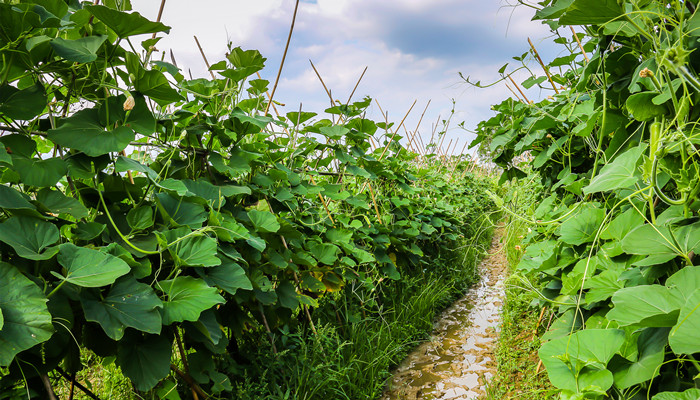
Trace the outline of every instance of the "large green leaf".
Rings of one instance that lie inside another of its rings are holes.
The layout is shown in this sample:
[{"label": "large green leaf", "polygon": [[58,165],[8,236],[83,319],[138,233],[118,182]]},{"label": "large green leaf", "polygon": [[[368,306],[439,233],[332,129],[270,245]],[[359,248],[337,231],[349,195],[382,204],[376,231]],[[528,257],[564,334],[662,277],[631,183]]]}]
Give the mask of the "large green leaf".
[{"label": "large green leaf", "polygon": [[168,242],[168,250],[175,260],[176,264],[180,266],[196,266],[209,267],[221,264],[221,260],[216,256],[217,252],[217,244],[216,240],[203,234],[193,234],[188,228],[185,227],[169,231],[165,234]]},{"label": "large green leaf", "polygon": [[616,329],[585,329],[564,337],[552,340],[542,345],[539,351],[539,355],[547,370],[551,382],[555,387],[578,393],[588,386],[594,386],[604,391],[610,388],[613,383],[612,373],[606,369],[607,364],[624,343],[625,339],[624,331]]},{"label": "large green leaf", "polygon": [[605,210],[593,207],[587,207],[569,219],[562,223],[560,230],[560,240],[567,244],[578,245],[593,242],[600,227],[605,217]]},{"label": "large green leaf", "polygon": [[16,253],[21,257],[33,260],[44,260],[52,258],[58,251],[58,247],[49,247],[59,241],[59,233],[58,229],[55,225],[36,218],[21,216],[15,216],[8,219],[0,225],[0,240],[12,246]]},{"label": "large green leaf", "polygon": [[47,340],[52,336],[54,329],[51,322],[52,318],[47,306],[47,300],[40,288],[13,266],[0,261],[0,308],[2,316],[0,320],[0,368],[9,366],[17,354]]},{"label": "large green leaf", "polygon": [[160,334],[162,325],[161,315],[158,309],[162,308],[163,304],[151,287],[146,284],[138,282],[135,278],[129,275],[118,279],[112,287],[106,297],[102,298],[94,293],[87,291],[82,293],[81,303],[87,320],[96,322],[100,324],[108,336],[114,340],[120,340],[124,335],[126,328],[133,328],[150,334]]},{"label": "large green leaf", "polygon": [[71,62],[84,63],[90,63],[96,60],[98,50],[107,39],[107,35],[101,35],[99,36],[89,36],[71,40],[58,37],[51,40],[51,45],[56,53],[61,57]]},{"label": "large green leaf", "polygon": [[164,32],[169,33],[171,28],[159,22],[154,22],[147,19],[137,12],[133,12],[129,13],[120,11],[101,5],[90,5],[85,7],[90,13],[114,31],[120,38],[124,38],[135,35],[151,33]]},{"label": "large green leaf", "polygon": [[160,380],[164,379],[170,372],[172,345],[171,341],[164,335],[142,335],[139,333],[133,332],[118,342],[116,363],[121,369],[125,376],[129,378],[137,389],[143,391],[149,390],[156,386]]},{"label": "large green leaf", "polygon": [[276,232],[280,229],[280,225],[278,221],[276,216],[270,212],[266,211],[261,211],[253,209],[253,210],[248,211],[248,215],[256,230],[256,231],[266,233],[272,233]]},{"label": "large green leaf", "polygon": [[203,280],[188,276],[180,276],[174,279],[162,281],[157,283],[158,288],[167,296],[167,300],[164,304],[163,309],[163,325],[169,325],[175,322],[190,321],[197,321],[202,311],[209,309],[217,304],[224,303],[224,299],[218,294],[216,288],[211,287]]},{"label": "large green leaf", "polygon": [[158,193],[156,196],[160,211],[165,214],[164,217],[168,218],[178,226],[187,226],[193,229],[201,228],[203,224],[207,219],[207,213],[202,205],[194,203],[182,198],[177,198],[165,193]]},{"label": "large green leaf", "polygon": [[0,87],[0,113],[13,120],[30,120],[43,112],[46,107],[47,100],[44,87],[38,83],[27,88],[20,90],[8,84]]},{"label": "large green leaf", "polygon": [[307,246],[309,246],[309,250],[317,260],[321,263],[329,265],[334,265],[338,258],[338,254],[340,253],[340,249],[336,246],[332,244],[328,243],[322,243],[312,242]]},{"label": "large green leaf", "polygon": [[11,187],[4,185],[0,184],[0,208],[11,210],[19,210],[23,209],[34,210],[37,208],[32,204],[31,204],[23,194]]},{"label": "large green leaf", "polygon": [[607,319],[618,322],[621,326],[636,325],[651,327],[671,327],[675,325],[681,308],[686,301],[675,291],[671,291],[667,287],[659,285],[643,285],[621,289],[613,295],[612,300],[614,307],[607,315]]},{"label": "large green leaf", "polygon": [[663,392],[655,395],[651,400],[696,400],[700,399],[700,389],[695,388],[691,388],[683,392]]},{"label": "large green leaf", "polygon": [[204,280],[211,286],[215,286],[233,295],[235,295],[238,289],[249,290],[253,289],[251,281],[247,276],[244,269],[238,264],[225,257],[221,265],[201,271],[200,275],[202,275]]},{"label": "large green leaf", "polygon": [[61,192],[57,190],[52,190],[48,188],[43,188],[36,194],[36,200],[40,203],[50,212],[56,214],[69,214],[79,220],[88,216],[88,211],[86,207],[82,205],[79,201],[71,197],[67,197]]},{"label": "large green leaf", "polygon": [[646,328],[637,339],[637,350],[638,354],[636,362],[632,362],[625,360],[618,365],[609,367],[613,372],[615,386],[622,389],[650,380],[659,375],[661,366],[664,360],[665,350],[668,339],[669,328]]},{"label": "large green leaf", "polygon": [[672,350],[677,354],[687,354],[691,355],[700,352],[700,288],[693,292],[682,307],[679,315],[677,324],[673,327],[669,336],[669,343]]},{"label": "large green leaf", "polygon": [[121,126],[111,131],[105,131],[99,120],[99,113],[96,108],[92,108],[79,111],[70,117],[63,120],[59,127],[48,131],[48,138],[55,143],[61,146],[81,151],[91,157],[95,157],[112,152],[119,152],[125,149],[128,144],[135,139],[135,132],[126,126]]},{"label": "large green leaf", "polygon": [[39,187],[47,187],[55,185],[68,171],[66,164],[63,159],[57,157],[44,159],[17,157],[13,157],[13,168],[19,175],[23,184]]},{"label": "large green leaf", "polygon": [[613,162],[606,165],[601,169],[600,173],[593,178],[590,184],[583,189],[585,194],[607,191],[626,188],[635,184],[639,179],[639,175],[637,168],[640,157],[646,149],[647,145],[642,145],[628,150],[616,158]]},{"label": "large green leaf", "polygon": [[59,246],[58,262],[65,268],[65,277],[55,273],[53,274],[61,279],[81,287],[99,287],[108,285],[114,283],[116,279],[130,272],[131,269],[127,263],[119,258],[113,256],[96,250],[77,246],[71,243],[66,243]]},{"label": "large green leaf", "polygon": [[575,0],[560,18],[559,25],[582,25],[595,24],[600,25],[623,16],[623,11],[617,0]]},{"label": "large green leaf", "polygon": [[686,256],[690,251],[700,251],[700,223],[696,223],[676,228],[672,231],[669,227],[647,224],[636,228],[629,232],[622,240],[622,250],[629,254],[650,255],[679,255]]},{"label": "large green leaf", "polygon": [[656,105],[651,101],[659,94],[656,92],[643,92],[634,94],[627,98],[626,103],[626,107],[635,119],[639,121],[648,121],[666,114],[669,110],[663,105]]},{"label": "large green leaf", "polygon": [[146,71],[142,71],[136,79],[134,85],[137,91],[146,96],[148,96],[157,102],[162,105],[168,104],[182,99],[182,98],[177,90],[173,89],[163,73],[157,70],[150,70]]}]

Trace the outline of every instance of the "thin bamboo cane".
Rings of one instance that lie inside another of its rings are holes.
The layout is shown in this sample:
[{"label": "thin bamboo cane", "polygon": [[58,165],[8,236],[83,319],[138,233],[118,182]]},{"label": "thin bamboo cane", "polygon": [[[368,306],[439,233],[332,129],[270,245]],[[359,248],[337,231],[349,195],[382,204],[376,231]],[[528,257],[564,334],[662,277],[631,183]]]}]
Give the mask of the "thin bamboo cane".
[{"label": "thin bamboo cane", "polygon": [[[321,193],[318,193],[318,196],[321,201],[328,216],[334,227],[336,225],[334,220],[330,212],[325,199]],[[310,181],[311,179],[312,184],[316,185],[316,183],[312,175],[309,175]]]},{"label": "thin bamboo cane", "polygon": [[361,75],[353,89],[347,100],[346,104],[349,104],[355,92],[363,78],[366,72],[367,72],[368,66],[366,66],[363,71]]},{"label": "thin bamboo cane", "polygon": [[530,104],[531,102],[520,88],[518,84],[514,81],[511,75],[508,75],[508,77],[512,83],[525,100],[527,104]]},{"label": "thin bamboo cane", "polygon": [[573,27],[574,26],[570,26],[570,28],[577,43],[587,63],[591,61],[590,60],[586,52],[583,47],[581,42],[578,36]]},{"label": "thin bamboo cane", "polygon": [[209,69],[211,68],[209,63],[204,52],[196,35],[193,35],[201,55],[202,56],[207,67],[207,69],[213,79],[216,79],[214,73]]},{"label": "thin bamboo cane", "polygon": [[279,82],[286,57],[291,40],[292,35],[294,27],[300,0],[297,0],[296,2],[291,24],[285,48],[283,54],[278,72],[270,97],[270,101],[269,101],[265,111],[265,115],[267,115],[269,108],[273,101],[277,86]]},{"label": "thin bamboo cane", "polygon": [[525,103],[512,89],[506,82],[505,85],[511,93],[515,96],[518,101]]},{"label": "thin bamboo cane", "polygon": [[559,94],[559,92],[549,72],[536,49],[529,37],[528,41],[536,57],[536,58],[542,67],[550,82],[554,89],[555,93]]},{"label": "thin bamboo cane", "polygon": [[374,207],[378,220],[381,226],[383,224],[376,200],[373,188],[370,182],[368,184],[370,191],[371,197]]},{"label": "thin bamboo cane", "polygon": [[[167,0],[162,0],[160,6],[156,21],[156,22],[160,22],[166,1]],[[157,33],[158,32],[154,32],[152,35],[153,40],[156,37]]]}]

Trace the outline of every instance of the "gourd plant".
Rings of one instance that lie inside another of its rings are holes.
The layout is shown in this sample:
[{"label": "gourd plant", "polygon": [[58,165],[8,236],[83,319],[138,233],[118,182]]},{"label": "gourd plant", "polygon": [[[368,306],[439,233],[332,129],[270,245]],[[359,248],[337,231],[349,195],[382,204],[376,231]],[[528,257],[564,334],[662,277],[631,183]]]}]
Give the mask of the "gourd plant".
[{"label": "gourd plant", "polygon": [[[538,277],[539,304],[551,307],[556,318],[545,335],[539,354],[553,385],[560,390],[560,398],[673,399],[698,398],[700,332],[700,268],[694,264],[700,247],[700,224],[698,220],[700,181],[699,133],[698,129],[700,90],[697,73],[700,69],[700,18],[695,1],[618,0],[547,0],[537,3],[535,16],[557,32],[567,32],[554,40],[574,51],[550,63],[551,83],[546,76],[530,78],[526,83],[559,92],[533,105],[508,99],[494,108],[498,115],[480,124],[478,142],[504,170],[503,180],[527,175],[516,157],[528,156],[527,170],[539,176],[547,190],[531,221],[533,231],[526,239],[528,246],[517,269],[524,275]],[[586,33],[568,35],[571,25]],[[586,36],[586,43],[579,48],[576,42]],[[581,49],[592,54],[590,58],[582,58]]]},{"label": "gourd plant", "polygon": [[[247,335],[269,335],[273,351],[283,345],[276,337],[313,328],[312,311],[328,296],[353,281],[380,287],[383,281],[400,280],[403,273],[430,269],[429,257],[440,244],[452,242],[469,233],[471,220],[488,208],[488,200],[471,187],[472,178],[449,183],[432,168],[416,168],[415,155],[403,148],[389,123],[376,123],[363,117],[370,98],[325,110],[335,121],[302,110],[274,116],[266,114],[268,81],[251,77],[264,68],[265,58],[257,51],[230,46],[226,59],[211,66],[215,79],[186,79],[175,65],[157,58],[158,36],[171,28],[130,11],[129,1],[107,0],[101,6],[75,0],[0,1],[0,274],[0,398],[31,397],[46,398],[55,376],[73,377],[81,368],[81,354],[88,350],[117,364],[139,392],[178,381],[200,397],[231,391],[239,340]],[[461,164],[453,176],[460,177],[466,165]],[[383,145],[371,148],[370,136]]]}]

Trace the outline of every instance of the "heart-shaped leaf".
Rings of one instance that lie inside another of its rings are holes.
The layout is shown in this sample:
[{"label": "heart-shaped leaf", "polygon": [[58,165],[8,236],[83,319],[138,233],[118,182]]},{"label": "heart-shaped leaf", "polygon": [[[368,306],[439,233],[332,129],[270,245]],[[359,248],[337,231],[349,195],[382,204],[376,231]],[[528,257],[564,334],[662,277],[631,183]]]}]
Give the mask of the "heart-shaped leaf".
[{"label": "heart-shaped leaf", "polygon": [[66,272],[65,277],[55,273],[54,274],[61,279],[78,286],[87,287],[99,287],[109,285],[115,282],[116,279],[130,272],[130,268],[128,264],[119,258],[113,256],[96,250],[77,246],[71,243],[66,243],[59,246],[58,262],[65,268]]},{"label": "heart-shaped leaf", "polygon": [[58,247],[49,247],[58,241],[59,237],[59,233],[58,229],[55,225],[36,218],[21,216],[15,216],[8,219],[0,225],[0,240],[10,245],[20,257],[35,260],[46,260],[51,258],[59,251]]}]

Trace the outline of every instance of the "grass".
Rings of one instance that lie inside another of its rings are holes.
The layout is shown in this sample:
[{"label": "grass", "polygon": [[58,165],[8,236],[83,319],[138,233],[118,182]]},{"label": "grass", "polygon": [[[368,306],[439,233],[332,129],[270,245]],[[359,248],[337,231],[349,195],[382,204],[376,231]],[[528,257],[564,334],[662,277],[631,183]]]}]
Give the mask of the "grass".
[{"label": "grass", "polygon": [[[505,241],[508,262],[511,276],[506,283],[506,298],[503,306],[501,331],[496,352],[497,373],[486,388],[486,400],[516,399],[521,400],[537,400],[554,398],[553,388],[549,383],[546,371],[539,364],[538,350],[541,344],[539,337],[547,329],[547,318],[540,319],[540,309],[531,305],[535,297],[533,293],[520,287],[518,276],[512,274],[523,253],[521,246],[522,239],[528,232],[528,224],[519,220],[513,220],[507,225]],[[530,201],[534,195],[525,200],[525,205],[518,210],[520,215],[528,215],[529,208],[536,202]]]}]

